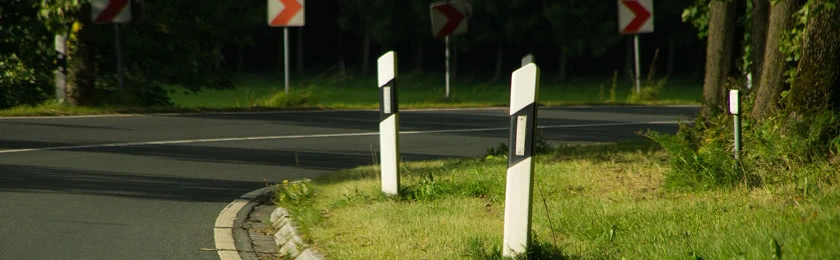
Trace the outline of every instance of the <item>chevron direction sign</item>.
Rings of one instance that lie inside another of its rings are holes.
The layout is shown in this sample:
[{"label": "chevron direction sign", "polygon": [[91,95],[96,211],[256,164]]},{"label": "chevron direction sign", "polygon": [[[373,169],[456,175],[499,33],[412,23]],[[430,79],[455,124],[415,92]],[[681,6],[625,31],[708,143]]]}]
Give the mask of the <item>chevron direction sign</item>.
[{"label": "chevron direction sign", "polygon": [[130,0],[91,0],[92,14],[92,19],[94,23],[127,23],[131,21],[131,9]]},{"label": "chevron direction sign", "polygon": [[653,14],[653,7],[652,0],[618,0],[619,24],[619,31],[623,34],[632,34],[649,33],[654,31]]},{"label": "chevron direction sign", "polygon": [[435,38],[442,38],[446,36],[451,36],[467,32],[467,28],[468,20],[467,16],[469,8],[468,2],[464,1],[448,1],[446,2],[440,2],[432,3],[430,13],[431,11],[432,33]]},{"label": "chevron direction sign", "polygon": [[305,23],[304,0],[268,0],[268,25],[274,27],[299,27],[304,26]]}]

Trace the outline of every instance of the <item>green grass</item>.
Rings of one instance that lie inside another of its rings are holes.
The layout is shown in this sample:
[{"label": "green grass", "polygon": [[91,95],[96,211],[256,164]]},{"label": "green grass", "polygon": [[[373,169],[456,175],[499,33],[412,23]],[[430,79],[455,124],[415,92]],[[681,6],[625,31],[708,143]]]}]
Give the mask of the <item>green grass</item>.
[{"label": "green grass", "polygon": [[[539,246],[532,258],[600,259],[770,259],[779,256],[796,259],[835,259],[840,257],[835,237],[840,233],[840,189],[835,185],[824,184],[818,192],[803,193],[791,185],[767,186],[755,189],[739,188],[694,192],[662,189],[664,175],[667,170],[665,153],[650,144],[636,142],[592,147],[565,147],[551,154],[537,157],[532,229]],[[311,183],[311,197],[297,202],[286,200],[278,203],[291,210],[304,233],[317,248],[333,259],[499,259],[503,226],[506,159],[491,156],[486,158],[402,163],[402,188],[400,197],[387,198],[380,194],[376,167],[362,167],[325,176]]]},{"label": "green grass", "polygon": [[[179,86],[166,86],[174,106],[145,107],[115,106],[75,107],[50,101],[34,106],[27,105],[0,110],[0,116],[49,116],[103,114],[229,111],[242,111],[292,109],[377,109],[379,105],[377,82],[374,76],[365,77],[307,76],[299,78],[293,76],[289,95],[285,94],[282,76],[256,75],[240,75],[235,78],[235,89],[217,90],[209,89],[198,92],[192,92]],[[657,99],[628,102],[632,86],[632,82],[618,81],[613,89],[612,78],[584,79],[561,83],[543,79],[541,83],[539,102],[544,105],[611,104],[699,104],[702,89],[700,83],[678,79],[667,82],[658,92]],[[476,80],[459,77],[452,81],[450,99],[445,99],[443,76],[434,74],[420,75],[401,75],[398,82],[400,107],[404,109],[419,108],[447,108],[508,106],[510,92],[508,80],[499,82]]]},{"label": "green grass", "polygon": [[[459,107],[507,106],[510,93],[509,82],[492,82],[463,79],[454,80],[450,88],[451,99],[446,100],[443,78],[429,75],[409,75],[399,77],[398,83],[400,106],[405,108]],[[291,96],[304,96],[306,100],[295,107],[362,109],[378,109],[378,91],[376,79],[372,77],[350,77],[346,78],[328,77],[307,77],[300,79],[292,77]],[[237,88],[230,90],[209,90],[193,93],[177,88],[172,88],[171,98],[180,108],[246,108],[264,106],[270,106],[267,102],[273,96],[284,91],[283,78],[261,75],[239,76],[236,82]],[[631,82],[617,82],[615,99],[611,101],[610,94],[612,79],[606,78],[599,80],[580,80],[563,83],[544,80],[540,87],[540,102],[547,105],[625,103],[631,90]],[[696,104],[701,94],[700,83],[681,80],[675,80],[670,84],[666,84],[659,100],[640,102],[644,104]]]}]

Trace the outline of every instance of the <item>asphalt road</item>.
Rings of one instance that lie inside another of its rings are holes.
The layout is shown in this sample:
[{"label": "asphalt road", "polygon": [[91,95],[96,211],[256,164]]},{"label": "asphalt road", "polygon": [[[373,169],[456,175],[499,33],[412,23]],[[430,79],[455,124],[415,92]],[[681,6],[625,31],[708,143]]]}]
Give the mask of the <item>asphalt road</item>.
[{"label": "asphalt road", "polygon": [[[304,112],[190,114],[56,118],[0,118],[0,259],[219,259],[213,248],[213,224],[221,209],[242,194],[283,180],[313,177],[336,170],[372,164],[372,152],[378,150],[378,111],[312,111]],[[509,120],[505,109],[477,109],[473,110],[401,111],[401,148],[404,159],[410,160],[483,155],[488,147],[507,142]],[[675,120],[691,120],[697,107],[570,107],[566,108],[542,108],[539,113],[540,132],[551,142],[605,142],[634,137],[637,130],[650,129],[672,132],[676,130]]]}]

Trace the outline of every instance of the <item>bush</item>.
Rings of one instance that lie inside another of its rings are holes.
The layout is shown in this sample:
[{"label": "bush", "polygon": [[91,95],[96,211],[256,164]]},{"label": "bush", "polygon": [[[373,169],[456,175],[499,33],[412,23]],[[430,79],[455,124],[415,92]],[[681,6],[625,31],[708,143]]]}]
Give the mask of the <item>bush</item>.
[{"label": "bush", "polygon": [[660,144],[669,155],[671,170],[666,177],[666,185],[673,187],[680,187],[696,189],[706,189],[741,185],[752,186],[796,183],[803,179],[807,179],[813,183],[830,182],[838,176],[834,166],[840,151],[840,117],[831,110],[811,115],[788,115],[784,113],[780,116],[758,123],[748,118],[743,121],[741,160],[736,162],[733,155],[733,134],[731,117],[727,115],[703,120],[695,128],[683,124],[677,134],[671,135],[648,131],[644,135]]}]

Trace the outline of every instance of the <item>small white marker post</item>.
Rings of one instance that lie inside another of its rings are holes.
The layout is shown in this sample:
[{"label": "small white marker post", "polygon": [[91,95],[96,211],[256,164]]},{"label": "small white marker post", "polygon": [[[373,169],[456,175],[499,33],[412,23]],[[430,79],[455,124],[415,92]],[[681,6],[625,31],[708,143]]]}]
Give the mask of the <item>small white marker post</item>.
[{"label": "small white marker post", "polygon": [[533,159],[537,109],[536,103],[539,81],[539,69],[535,64],[530,63],[513,72],[511,83],[510,120],[511,124],[509,155],[505,195],[504,233],[503,244],[503,257],[514,257],[525,252],[530,242],[531,218],[531,209],[534,163]]},{"label": "small white marker post", "polygon": [[390,51],[382,55],[378,60],[378,81],[380,101],[380,122],[379,126],[380,132],[381,175],[382,192],[389,195],[398,195],[399,189],[399,173],[398,169],[399,151],[399,119],[396,78],[397,80],[397,71],[396,52]]},{"label": "small white marker post", "polygon": [[734,158],[736,161],[740,160],[741,140],[741,130],[740,109],[740,99],[739,90],[730,90],[729,95],[729,102],[730,106],[729,108],[730,112],[733,116],[734,124]]}]

